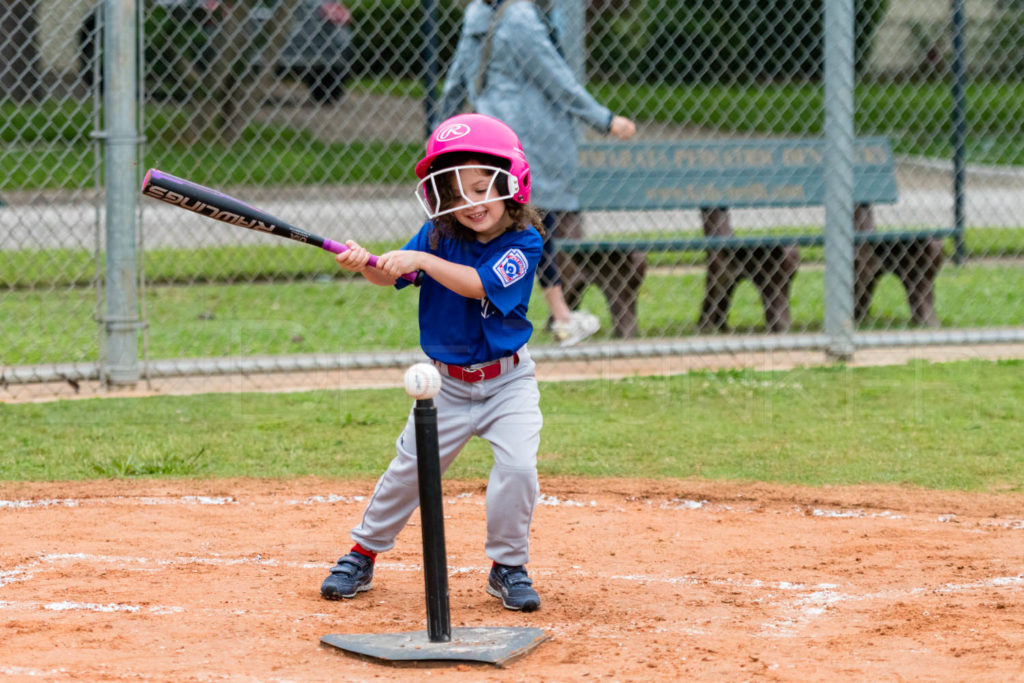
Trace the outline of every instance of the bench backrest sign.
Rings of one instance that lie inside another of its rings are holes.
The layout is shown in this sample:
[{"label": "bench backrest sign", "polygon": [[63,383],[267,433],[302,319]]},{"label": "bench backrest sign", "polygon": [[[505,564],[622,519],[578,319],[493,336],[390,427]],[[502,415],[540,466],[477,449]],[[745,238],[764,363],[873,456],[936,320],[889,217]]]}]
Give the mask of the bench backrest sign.
[{"label": "bench backrest sign", "polygon": [[[582,208],[586,210],[640,210],[714,207],[807,206],[823,204],[825,196],[825,139],[695,140],[690,141],[623,143],[585,143],[580,145],[578,186]],[[888,139],[881,138],[859,138],[855,144],[854,203],[895,203],[898,195],[893,169],[893,159]]]}]

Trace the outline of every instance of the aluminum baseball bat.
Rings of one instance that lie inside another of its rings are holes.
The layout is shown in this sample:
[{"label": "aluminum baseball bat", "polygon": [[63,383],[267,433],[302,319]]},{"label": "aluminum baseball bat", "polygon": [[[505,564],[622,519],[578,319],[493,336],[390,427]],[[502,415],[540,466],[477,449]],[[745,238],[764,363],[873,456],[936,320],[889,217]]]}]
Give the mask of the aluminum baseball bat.
[{"label": "aluminum baseball bat", "polygon": [[[315,246],[336,254],[349,250],[346,245],[303,230],[236,198],[200,184],[180,178],[156,169],[149,169],[144,178],[141,190],[142,194],[180,208],[223,222],[240,227],[270,234]],[[405,273],[400,277],[417,285],[421,282],[422,272]],[[376,267],[378,260],[377,256],[371,254],[368,265]]]}]

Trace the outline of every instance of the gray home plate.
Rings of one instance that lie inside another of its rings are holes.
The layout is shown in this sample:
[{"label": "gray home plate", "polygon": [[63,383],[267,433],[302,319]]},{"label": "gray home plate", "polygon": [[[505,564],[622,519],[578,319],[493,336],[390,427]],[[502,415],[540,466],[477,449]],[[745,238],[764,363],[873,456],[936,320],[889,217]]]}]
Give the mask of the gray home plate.
[{"label": "gray home plate", "polygon": [[453,628],[450,642],[431,642],[426,631],[386,634],[336,634],[326,635],[321,638],[321,644],[335,647],[347,652],[391,662],[406,662],[436,660],[482,662],[496,665],[501,667],[513,660],[524,655],[548,638],[543,630],[535,628],[489,627]]}]

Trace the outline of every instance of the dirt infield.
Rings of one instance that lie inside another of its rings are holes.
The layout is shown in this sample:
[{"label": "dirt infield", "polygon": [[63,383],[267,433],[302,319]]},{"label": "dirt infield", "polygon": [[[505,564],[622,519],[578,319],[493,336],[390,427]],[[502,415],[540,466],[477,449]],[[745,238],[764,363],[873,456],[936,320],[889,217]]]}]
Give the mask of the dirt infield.
[{"label": "dirt infield", "polygon": [[483,590],[488,564],[483,556],[484,482],[444,482],[452,626],[530,626],[544,629],[551,639],[505,669],[479,664],[422,665],[413,669],[373,663],[319,645],[320,636],[333,633],[394,633],[426,629],[418,516],[379,562],[374,590],[348,602],[320,600],[317,586],[342,550],[373,483],[305,479],[281,482],[248,480],[0,484],[0,618],[3,628],[0,680],[107,681],[372,681],[449,679],[454,681],[845,680],[1021,680],[1024,674],[1024,495],[961,494],[874,487],[812,489],[754,484],[675,481],[545,479],[534,523],[531,572],[544,601],[538,613],[508,613]]}]

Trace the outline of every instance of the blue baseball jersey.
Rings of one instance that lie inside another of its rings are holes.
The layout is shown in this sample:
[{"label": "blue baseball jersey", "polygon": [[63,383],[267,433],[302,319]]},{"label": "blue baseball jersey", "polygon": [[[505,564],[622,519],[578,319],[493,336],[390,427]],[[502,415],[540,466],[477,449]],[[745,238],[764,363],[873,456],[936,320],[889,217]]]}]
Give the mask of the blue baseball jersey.
[{"label": "blue baseball jersey", "polygon": [[[450,262],[475,268],[481,279],[485,294],[484,299],[469,299],[448,289],[427,275],[423,276],[419,297],[420,346],[428,357],[442,362],[464,366],[492,361],[510,355],[522,347],[531,336],[533,327],[526,317],[536,269],[542,253],[542,238],[535,228],[518,231],[508,231],[485,243],[441,236],[436,250],[429,247],[429,235],[434,223],[428,221],[403,249],[428,252]],[[400,290],[411,283],[400,278],[395,285]]]}]

